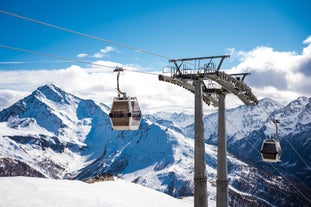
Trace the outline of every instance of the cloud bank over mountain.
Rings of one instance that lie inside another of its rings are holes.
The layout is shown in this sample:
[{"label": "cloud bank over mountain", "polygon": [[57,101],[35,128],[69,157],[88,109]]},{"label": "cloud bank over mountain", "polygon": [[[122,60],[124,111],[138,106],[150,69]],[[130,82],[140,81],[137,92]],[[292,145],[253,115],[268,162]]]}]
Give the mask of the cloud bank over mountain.
[{"label": "cloud bank over mountain", "polygon": [[231,69],[230,72],[235,73],[247,72],[251,73],[251,76],[247,77],[247,82],[253,88],[256,95],[260,97],[267,97],[277,99],[283,103],[289,102],[288,100],[302,95],[309,96],[311,95],[310,87],[311,89],[311,74],[310,70],[311,64],[311,35],[305,40],[303,42],[305,46],[300,54],[295,51],[276,51],[272,48],[267,46],[261,46],[249,51],[238,51],[232,50],[234,57],[240,60],[239,64]]},{"label": "cloud bank over mountain", "polygon": [[[260,99],[267,97],[277,100],[284,104],[300,96],[311,96],[311,74],[310,70],[311,62],[311,36],[302,42],[306,45],[301,52],[293,51],[277,51],[270,47],[266,46],[260,46],[250,51],[238,51],[231,48],[231,59],[238,59],[239,63],[225,72],[230,73],[237,73],[248,72],[252,74],[244,80],[253,90],[254,94]],[[83,98],[88,98],[110,105],[113,97],[116,96],[116,75],[110,67],[121,66],[130,70],[146,72],[146,68],[136,65],[125,65],[115,62],[97,60],[96,65],[84,67],[73,65],[65,69],[45,70],[30,70],[8,71],[0,71],[0,109],[7,107],[41,85],[52,83],[57,85],[69,92]],[[160,111],[193,113],[194,98],[192,94],[179,87],[159,81],[156,74],[150,74],[125,71],[120,75],[120,84],[121,90],[125,91],[130,96],[136,96],[141,103],[142,110],[146,113],[155,113]],[[241,103],[235,96],[228,96],[227,101],[227,108],[231,108],[241,104]],[[106,55],[113,51],[112,47],[105,47],[101,53]],[[208,113],[216,109],[207,106],[204,113]],[[102,67],[97,65],[105,65]]]}]

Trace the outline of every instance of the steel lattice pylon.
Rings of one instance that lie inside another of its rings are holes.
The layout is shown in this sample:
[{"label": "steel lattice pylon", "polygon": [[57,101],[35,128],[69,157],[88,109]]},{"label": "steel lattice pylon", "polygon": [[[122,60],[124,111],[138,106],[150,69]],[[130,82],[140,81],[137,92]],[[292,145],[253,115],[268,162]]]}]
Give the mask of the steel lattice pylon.
[{"label": "steel lattice pylon", "polygon": [[[225,116],[225,95],[231,93],[235,95],[247,106],[254,106],[258,104],[256,96],[252,93],[251,88],[244,83],[244,78],[250,73],[232,74],[230,75],[220,70],[222,64],[225,58],[230,57],[227,55],[220,56],[216,56],[192,58],[175,59],[169,60],[175,66],[165,67],[163,71],[163,75],[159,75],[159,80],[178,85],[195,94],[195,118],[194,122],[195,128],[195,152],[194,181],[195,185],[194,190],[194,207],[208,207],[207,196],[207,183],[204,138],[204,130],[203,117],[202,100],[208,105],[213,105],[214,107],[218,107],[219,112],[218,123],[218,148],[217,171],[217,207],[224,207],[228,206],[228,189],[227,168],[226,153],[227,155]],[[204,80],[215,82],[216,84],[206,86]],[[208,61],[201,67],[203,61]],[[215,60],[219,60],[218,64],[215,64]]]}]

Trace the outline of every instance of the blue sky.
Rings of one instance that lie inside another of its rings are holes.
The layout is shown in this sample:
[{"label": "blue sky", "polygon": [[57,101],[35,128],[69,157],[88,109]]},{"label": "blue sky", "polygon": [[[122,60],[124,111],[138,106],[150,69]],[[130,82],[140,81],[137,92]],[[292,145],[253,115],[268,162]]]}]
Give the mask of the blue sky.
[{"label": "blue sky", "polygon": [[[172,58],[194,57],[231,54],[231,58],[225,61],[223,69],[234,72],[252,72],[248,84],[253,87],[259,98],[268,97],[278,99],[283,103],[302,95],[309,96],[311,92],[307,90],[311,85],[298,84],[302,82],[310,82],[311,51],[310,47],[311,23],[311,2],[307,0],[262,0],[258,1],[234,0],[191,0],[187,1],[175,0],[163,0],[151,1],[136,0],[130,1],[126,0],[114,1],[103,0],[73,1],[12,0],[0,2],[0,9],[12,13],[58,26],[145,50]],[[100,61],[112,65],[121,64],[145,71],[161,71],[162,67],[168,64],[168,59],[139,52],[109,43],[95,40],[20,19],[0,12],[0,44],[90,62]],[[4,74],[0,80],[0,92],[4,98],[0,99],[0,108],[8,105],[36,87],[47,82],[55,82],[71,92],[79,92],[63,82],[42,77],[38,78],[36,72],[30,75],[26,72],[50,70],[57,72],[64,70],[72,71],[72,64],[84,69],[93,68],[89,65],[65,61],[7,49],[0,47],[0,71]],[[89,88],[80,89],[80,94],[86,94]],[[23,74],[28,78],[17,79]]]},{"label": "blue sky", "polygon": [[[233,1],[216,0],[208,1],[193,0],[185,1],[170,0],[148,1],[126,1],[66,1],[15,0],[1,2],[0,9],[37,20],[110,40],[150,51],[173,58],[204,56],[228,54],[227,48],[247,51],[262,45],[268,46],[281,51],[301,51],[303,47],[302,42],[311,34],[311,16],[309,10],[311,3],[306,0],[287,1],[289,0]],[[0,43],[11,46],[73,58],[82,53],[91,55],[108,46],[114,47],[115,51],[104,57],[102,59],[160,69],[167,60],[159,57],[137,53],[131,50],[51,28],[0,13],[0,24],[3,28],[0,33]],[[12,62],[16,61],[29,62],[52,61],[53,59],[23,53],[0,48],[1,62]],[[0,69],[25,68],[60,67],[69,66],[70,63],[61,64],[57,63],[33,64],[27,64],[16,66],[2,64]],[[94,61],[90,56],[87,60]]]}]

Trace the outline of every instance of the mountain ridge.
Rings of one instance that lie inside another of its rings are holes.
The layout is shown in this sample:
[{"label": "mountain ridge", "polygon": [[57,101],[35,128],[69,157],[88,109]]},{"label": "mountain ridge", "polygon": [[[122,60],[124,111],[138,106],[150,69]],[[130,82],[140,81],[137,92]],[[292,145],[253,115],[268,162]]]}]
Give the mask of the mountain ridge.
[{"label": "mountain ridge", "polygon": [[[174,196],[193,195],[193,137],[191,137],[191,121],[192,117],[185,114],[164,114],[146,115],[142,121],[140,130],[129,132],[112,131],[106,105],[97,105],[93,100],[84,100],[67,93],[53,85],[46,85],[37,89],[34,93],[0,112],[0,146],[1,150],[0,159],[0,166],[4,165],[4,159],[10,159],[25,163],[33,169],[46,177],[55,178],[76,178],[81,179],[102,173],[109,172],[130,181],[156,189]],[[251,133],[257,133],[259,137],[269,134],[266,129],[270,127],[261,121],[264,111],[276,111],[270,106],[281,107],[267,99],[262,102],[264,108],[259,111],[259,115],[254,115],[257,108],[242,108],[228,110],[227,114],[232,113],[240,114],[242,109],[245,118],[240,118],[234,122],[242,121],[240,125],[228,129],[228,149],[232,154],[228,154],[229,187],[231,202],[237,202],[241,205],[252,200],[259,203],[283,197],[290,192],[294,196],[278,202],[298,202],[303,206],[308,201],[292,189],[290,189],[291,183],[269,171],[265,172],[265,167],[257,169],[251,164],[237,159],[241,154],[234,152],[234,148],[242,149],[239,143],[250,135],[250,140],[254,139]],[[210,133],[210,129],[217,129],[217,117],[215,113],[204,117],[205,123],[206,143],[206,154],[208,177],[209,199],[215,199],[216,161],[217,150],[215,146],[217,133]],[[252,130],[249,134],[247,130],[244,137],[238,133],[238,128],[243,122],[246,127],[248,122],[254,126],[242,128]],[[262,180],[270,189],[260,184],[257,190],[252,189],[252,185]],[[257,161],[258,155],[250,150],[249,155]],[[10,167],[0,167],[2,173]],[[271,193],[278,188],[277,194]],[[248,183],[251,178],[254,183]],[[310,171],[303,171],[308,175]],[[265,193],[261,192],[264,187]],[[172,120],[167,120],[168,116]]]}]

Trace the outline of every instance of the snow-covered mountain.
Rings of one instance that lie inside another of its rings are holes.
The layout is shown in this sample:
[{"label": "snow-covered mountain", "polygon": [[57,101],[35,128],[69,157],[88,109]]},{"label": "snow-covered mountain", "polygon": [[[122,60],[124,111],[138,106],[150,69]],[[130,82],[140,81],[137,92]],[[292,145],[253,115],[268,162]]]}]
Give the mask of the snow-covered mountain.
[{"label": "snow-covered mountain", "polygon": [[[261,169],[268,170],[272,173],[276,171],[282,175],[292,179],[293,178],[310,189],[311,183],[311,167],[310,169],[311,157],[309,150],[311,147],[311,98],[301,97],[284,106],[272,100],[267,98],[260,101],[258,106],[242,106],[232,109],[226,110],[226,131],[228,142],[228,151],[244,161],[254,164]],[[275,126],[272,121],[274,119],[280,119],[279,130],[279,136],[283,152],[282,157],[282,162],[272,166],[261,161],[260,150],[262,143],[265,138],[270,137],[275,134]],[[217,145],[217,128],[218,114],[216,113],[204,117],[205,138],[207,144]],[[188,137],[194,137],[193,128],[193,123],[180,129]]]},{"label": "snow-covered mountain", "polygon": [[[100,107],[90,100],[83,100],[70,94],[66,93],[53,85],[46,85],[39,88],[30,95],[14,104],[10,107],[0,112],[1,140],[1,156],[8,163],[21,162],[46,177],[59,178],[63,178],[66,174],[85,166],[90,159],[96,157],[101,153],[101,149],[97,149],[89,138],[90,134],[94,133],[94,129],[99,129],[109,124],[108,116]],[[5,175],[8,168],[4,168],[0,173]],[[80,156],[81,151],[88,156]]]},{"label": "snow-covered mountain", "polygon": [[[110,124],[106,105],[98,105],[91,100],[84,100],[67,93],[53,85],[49,84],[39,88],[30,95],[0,112],[0,175],[5,176],[20,175],[53,178],[82,179],[107,172],[124,179],[176,196],[185,196],[193,194],[193,121],[193,117],[185,114],[176,114],[160,113],[153,115],[146,115],[141,123],[140,130],[134,131],[113,131]],[[239,151],[251,148],[238,143],[245,139],[262,141],[262,137],[271,132],[267,113],[276,113],[282,106],[271,100],[266,99],[260,102],[261,107],[240,107],[227,111],[227,122],[232,123],[231,129],[227,123],[228,145],[230,152],[243,159],[243,162],[231,154],[228,155],[228,160],[230,203],[239,206],[270,206],[294,203],[303,206],[308,206],[308,200],[294,188],[291,181],[270,171],[263,167],[257,170],[256,165],[257,156],[255,151]],[[207,170],[208,174],[208,187],[210,203],[215,200],[216,164],[217,147],[213,146],[216,142],[217,128],[217,113],[205,117]],[[309,114],[306,114],[303,119],[305,123]],[[251,157],[255,157],[252,164]],[[253,136],[254,132],[258,137]],[[310,170],[305,172],[310,174]]]}]

